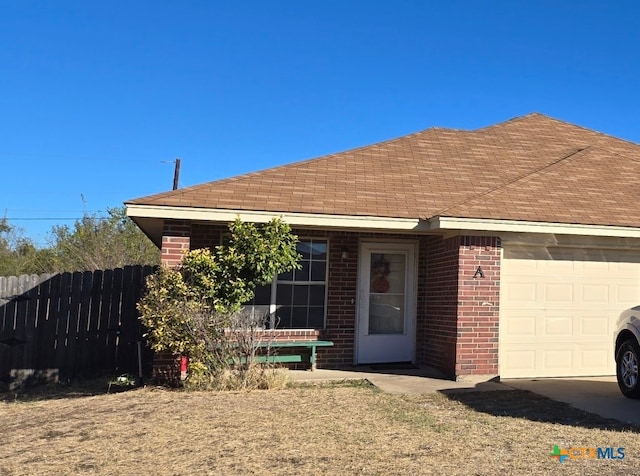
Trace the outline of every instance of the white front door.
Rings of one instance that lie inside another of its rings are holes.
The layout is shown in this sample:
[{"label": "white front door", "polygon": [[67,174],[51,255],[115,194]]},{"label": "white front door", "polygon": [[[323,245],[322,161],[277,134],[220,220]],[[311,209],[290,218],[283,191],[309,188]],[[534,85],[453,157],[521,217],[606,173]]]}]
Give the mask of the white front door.
[{"label": "white front door", "polygon": [[415,294],[415,245],[411,243],[362,243],[360,256],[359,277],[358,333],[357,348],[357,364],[371,363],[409,362],[414,360],[416,303]]}]

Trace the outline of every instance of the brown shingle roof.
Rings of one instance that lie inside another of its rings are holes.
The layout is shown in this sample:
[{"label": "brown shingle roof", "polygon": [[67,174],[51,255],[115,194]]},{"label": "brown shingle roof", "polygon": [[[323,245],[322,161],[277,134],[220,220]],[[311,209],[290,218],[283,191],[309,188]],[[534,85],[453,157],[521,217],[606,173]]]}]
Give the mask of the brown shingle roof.
[{"label": "brown shingle roof", "polygon": [[310,213],[428,219],[435,216],[501,219],[603,225],[640,226],[639,192],[635,178],[640,176],[640,145],[612,137],[539,114],[530,114],[506,122],[473,131],[434,128],[377,144],[288,165],[132,200],[128,204],[265,211],[277,213]]}]

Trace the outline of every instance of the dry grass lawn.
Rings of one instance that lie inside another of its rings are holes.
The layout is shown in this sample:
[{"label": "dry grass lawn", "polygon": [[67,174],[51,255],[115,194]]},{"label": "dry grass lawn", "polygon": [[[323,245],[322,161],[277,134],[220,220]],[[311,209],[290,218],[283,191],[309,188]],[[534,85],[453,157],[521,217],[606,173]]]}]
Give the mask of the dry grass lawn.
[{"label": "dry grass lawn", "polygon": [[[148,388],[118,393],[89,395],[77,389],[14,397],[6,394],[0,402],[0,475],[54,475],[73,474],[142,475],[361,474],[513,475],[536,474],[640,474],[640,438],[636,429],[625,428],[622,424],[596,417],[524,391],[473,392],[447,396],[439,394],[408,396],[387,394],[363,383],[355,384],[300,387],[282,390],[220,393],[182,391]],[[625,447],[624,460],[593,460],[558,462],[548,456],[553,447]]]}]

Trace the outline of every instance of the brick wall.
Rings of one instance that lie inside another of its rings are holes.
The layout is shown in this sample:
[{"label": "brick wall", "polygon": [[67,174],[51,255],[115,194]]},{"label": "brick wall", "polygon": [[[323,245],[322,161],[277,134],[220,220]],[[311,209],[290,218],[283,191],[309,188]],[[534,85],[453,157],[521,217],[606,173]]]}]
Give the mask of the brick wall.
[{"label": "brick wall", "polygon": [[[316,231],[294,230],[300,237],[325,238],[329,240],[329,267],[327,301],[327,315],[325,329],[320,332],[320,339],[334,341],[334,347],[318,349],[318,368],[336,368],[352,366],[354,363],[357,328],[356,321],[358,290],[358,263],[359,241],[363,239],[380,240],[419,240],[418,252],[418,263],[417,334],[420,334],[420,320],[426,310],[426,299],[424,292],[426,285],[426,268],[429,237],[419,237],[412,235],[401,235],[377,233],[362,233],[342,231]],[[342,258],[342,249],[348,250],[348,258]]]},{"label": "brick wall", "polygon": [[[359,240],[363,238],[376,239],[409,239],[414,241],[419,238],[412,235],[401,235],[370,233],[359,233],[343,231],[323,231],[300,229],[296,229],[292,231],[302,238],[328,239],[329,243],[328,257],[329,261],[327,300],[327,315],[325,329],[306,331],[283,331],[277,340],[330,340],[334,342],[334,347],[319,349],[317,359],[318,367],[328,367],[337,368],[353,365],[356,333],[356,312]],[[192,249],[214,246],[220,243],[221,234],[227,231],[226,225],[193,224],[190,231]],[[420,239],[419,255],[418,316],[424,315],[426,310],[426,299],[423,292],[426,286],[427,236]],[[343,248],[349,253],[347,258],[342,257]]]},{"label": "brick wall", "polygon": [[222,243],[222,238],[223,234],[228,232],[228,225],[212,225],[193,223],[191,230],[191,249],[211,248]]},{"label": "brick wall", "polygon": [[458,288],[458,258],[460,237],[453,237],[445,240],[441,237],[431,237],[427,243],[426,272],[426,294],[425,314],[419,317],[421,339],[419,343],[418,354],[421,363],[434,367],[451,376],[455,375],[457,326]]},{"label": "brick wall", "polygon": [[[326,324],[322,339],[334,341],[334,347],[318,350],[318,367],[341,367],[353,365],[356,328],[356,311],[358,260],[358,235],[354,233],[339,232],[323,233],[323,237],[329,238],[329,263]],[[348,250],[348,258],[342,258],[342,249]]]},{"label": "brick wall", "polygon": [[170,267],[175,267],[180,264],[184,252],[190,249],[191,224],[187,221],[181,220],[166,220],[164,224],[161,251],[161,263]]},{"label": "brick wall", "polygon": [[[163,231],[161,250],[161,264],[171,267],[176,267],[181,263],[184,252],[189,250],[191,245],[191,230],[192,226],[190,222],[185,220],[165,220]],[[179,356],[174,355],[168,352],[158,352],[154,353],[152,374],[155,382],[162,384],[174,384],[180,380]]]},{"label": "brick wall", "polygon": [[[500,282],[500,246],[499,239],[495,237],[462,237],[460,245],[458,277],[458,311],[455,376],[472,375],[498,375],[498,345]],[[477,273],[479,266],[485,277]]]},{"label": "brick wall", "polygon": [[[354,361],[356,336],[356,315],[359,239],[418,240],[416,362],[437,368],[452,376],[497,374],[498,342],[500,251],[499,239],[492,237],[452,237],[447,239],[437,236],[394,235],[390,234],[294,229],[301,238],[329,239],[329,258],[326,325],[324,329],[312,330],[280,330],[276,340],[332,340],[335,347],[318,349],[317,366],[338,368],[352,365]],[[191,224],[185,221],[173,220],[166,223],[163,239],[162,262],[171,266],[179,264],[183,250],[215,246],[221,242],[222,234],[227,231],[226,225]],[[473,277],[479,265],[483,268],[484,278]],[[348,257],[342,258],[342,250],[347,250]]]},{"label": "brick wall", "polygon": [[427,344],[429,337],[426,326],[426,321],[428,314],[427,308],[428,300],[427,296],[428,284],[427,276],[428,266],[428,259],[430,243],[435,237],[423,237],[419,242],[417,253],[418,257],[417,280],[416,296],[417,302],[416,327],[416,363],[421,364],[425,364]]},{"label": "brick wall", "polygon": [[180,356],[164,351],[166,352],[155,352],[153,358],[152,378],[155,383],[165,385],[177,385],[180,381]]},{"label": "brick wall", "polygon": [[[496,237],[454,237],[447,239],[434,237],[429,240],[427,261],[426,312],[422,320],[423,328],[418,342],[421,362],[439,369],[448,375],[458,377],[472,375],[498,375],[498,340],[500,269],[500,243]],[[485,276],[475,275],[479,265]]]}]

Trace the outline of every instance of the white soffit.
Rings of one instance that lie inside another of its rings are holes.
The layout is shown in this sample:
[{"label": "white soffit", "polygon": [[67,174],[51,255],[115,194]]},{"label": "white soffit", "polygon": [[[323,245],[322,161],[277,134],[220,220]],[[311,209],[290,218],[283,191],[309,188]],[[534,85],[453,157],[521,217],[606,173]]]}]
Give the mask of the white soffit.
[{"label": "white soffit", "polygon": [[640,228],[629,227],[573,224],[568,224],[544,222],[535,222],[508,220],[444,217],[435,217],[429,220],[431,230],[456,230],[485,231],[501,233],[507,232],[512,233],[538,233],[562,235],[575,235],[632,238],[640,238]]},{"label": "white soffit", "polygon": [[628,227],[554,223],[472,218],[436,217],[428,220],[387,217],[338,215],[243,210],[161,206],[126,204],[127,215],[131,217],[220,222],[230,222],[239,217],[243,221],[259,223],[265,223],[275,217],[279,217],[292,226],[300,226],[347,229],[366,229],[411,232],[448,232],[467,231],[497,233],[526,233],[560,235],[573,235],[630,238],[640,238],[640,228]]},{"label": "white soffit", "polygon": [[265,223],[275,217],[281,217],[288,225],[297,226],[326,227],[348,229],[366,229],[389,230],[411,232],[423,232],[429,230],[429,224],[425,220],[384,217],[314,214],[239,210],[157,206],[128,204],[126,207],[128,216],[133,217],[203,221],[230,222],[239,217],[243,221],[258,223]]}]

